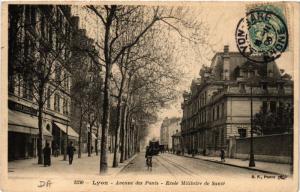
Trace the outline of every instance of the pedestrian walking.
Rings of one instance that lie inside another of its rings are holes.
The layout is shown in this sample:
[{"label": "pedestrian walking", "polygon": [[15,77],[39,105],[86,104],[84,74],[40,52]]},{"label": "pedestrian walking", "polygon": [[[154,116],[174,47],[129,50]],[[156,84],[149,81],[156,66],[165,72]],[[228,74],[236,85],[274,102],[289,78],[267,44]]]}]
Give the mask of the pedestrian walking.
[{"label": "pedestrian walking", "polygon": [[52,165],[51,164],[51,150],[48,142],[47,141],[46,145],[43,150],[44,160],[44,167]]},{"label": "pedestrian walking", "polygon": [[220,153],[221,161],[221,162],[225,162],[225,153],[224,149],[221,149]]},{"label": "pedestrian walking", "polygon": [[67,153],[69,157],[69,165],[71,165],[73,160],[74,152],[75,151],[77,150],[73,147],[73,142],[70,142],[69,146],[67,148]]}]

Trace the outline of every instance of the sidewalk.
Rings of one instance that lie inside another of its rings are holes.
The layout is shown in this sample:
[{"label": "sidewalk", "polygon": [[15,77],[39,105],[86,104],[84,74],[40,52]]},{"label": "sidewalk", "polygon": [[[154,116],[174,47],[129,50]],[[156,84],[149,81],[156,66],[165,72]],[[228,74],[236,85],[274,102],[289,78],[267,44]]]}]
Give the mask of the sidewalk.
[{"label": "sidewalk", "polygon": [[221,162],[220,157],[207,156],[199,155],[195,155],[193,158],[192,155],[183,155],[186,157],[199,159],[216,163],[223,164],[231,166],[243,168],[251,170],[259,171],[265,173],[281,175],[291,175],[290,168],[291,167],[289,164],[273,163],[269,162],[255,161],[255,167],[249,167],[249,160],[238,159],[226,158],[226,160],[225,162]]},{"label": "sidewalk", "polygon": [[[37,164],[37,158],[28,159],[24,160],[19,160],[13,161],[8,163],[8,178],[34,178],[38,177],[39,178],[43,177],[48,178],[69,178],[80,177],[78,178],[85,177],[92,178],[99,175],[100,160],[100,156],[97,156],[94,154],[89,158],[85,152],[79,160],[77,154],[74,155],[73,165],[69,165],[68,160],[66,161],[63,160],[63,156],[55,157],[51,156],[51,167],[45,167],[42,165]],[[108,153],[108,169],[107,176],[114,176],[118,174],[127,165],[137,156],[135,155],[123,163],[119,163],[119,165],[116,169],[112,167],[113,157],[113,153]]]}]

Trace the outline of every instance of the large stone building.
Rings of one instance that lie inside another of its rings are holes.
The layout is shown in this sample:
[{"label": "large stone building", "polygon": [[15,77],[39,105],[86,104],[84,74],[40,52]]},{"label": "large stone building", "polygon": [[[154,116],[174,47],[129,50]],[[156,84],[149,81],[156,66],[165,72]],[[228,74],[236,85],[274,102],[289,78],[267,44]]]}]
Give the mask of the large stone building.
[{"label": "large stone building", "polygon": [[165,147],[165,149],[167,149],[171,150],[173,147],[172,139],[172,135],[173,135],[180,130],[180,118],[173,117],[171,118],[166,117],[163,121],[161,126],[160,133],[160,145],[164,145]]},{"label": "large stone building", "polygon": [[190,91],[183,94],[184,100],[182,104],[183,116],[181,124],[181,130],[184,152],[190,153],[197,152],[201,152],[205,149],[209,153],[213,153],[221,148],[228,149],[230,137],[234,137],[241,138],[250,136],[250,113],[251,109],[250,104],[251,97],[253,101],[253,115],[257,113],[262,109],[264,111],[275,111],[279,105],[292,105],[293,91],[293,83],[289,75],[283,73],[278,68],[275,62],[270,62],[266,64],[259,64],[251,62],[236,52],[229,52],[229,46],[224,46],[224,52],[216,53],[212,60],[211,65],[202,67],[200,71],[200,77],[192,81]]},{"label": "large stone building", "polygon": [[[71,54],[68,44],[72,39],[72,30],[78,28],[74,19],[71,15],[71,10],[70,6],[32,5],[9,5],[9,61],[8,66],[9,70],[8,77],[8,154],[9,160],[24,158],[37,157],[37,144],[39,131],[38,126],[38,101],[43,101],[43,113],[42,117],[43,137],[43,146],[47,140],[52,145],[58,145],[60,152],[64,151],[66,143],[66,137],[70,140],[77,141],[78,135],[70,125],[70,105],[71,101],[70,94],[71,80],[69,72],[63,64]],[[37,87],[44,82],[46,82],[46,86],[44,86],[44,94],[38,94]],[[50,73],[44,73],[47,69]],[[43,95],[42,99],[37,96]],[[35,62],[40,62],[37,66]],[[28,72],[23,70],[28,69]],[[30,70],[28,66],[32,67]]]}]

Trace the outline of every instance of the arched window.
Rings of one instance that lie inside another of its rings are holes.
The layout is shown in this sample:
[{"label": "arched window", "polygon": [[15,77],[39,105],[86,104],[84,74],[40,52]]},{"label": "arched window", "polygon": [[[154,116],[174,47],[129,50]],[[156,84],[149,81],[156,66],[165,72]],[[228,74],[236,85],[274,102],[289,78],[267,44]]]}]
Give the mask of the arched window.
[{"label": "arched window", "polygon": [[47,124],[46,128],[50,133],[50,130],[51,128],[49,124]]},{"label": "arched window", "polygon": [[241,67],[237,66],[234,71],[235,76],[236,78],[241,77],[240,68]]}]

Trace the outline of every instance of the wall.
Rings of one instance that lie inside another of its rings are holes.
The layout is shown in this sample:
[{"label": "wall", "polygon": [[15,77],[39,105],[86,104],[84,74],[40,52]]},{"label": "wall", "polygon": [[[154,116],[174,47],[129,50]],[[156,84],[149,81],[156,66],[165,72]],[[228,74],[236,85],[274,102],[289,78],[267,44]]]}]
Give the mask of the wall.
[{"label": "wall", "polygon": [[[253,138],[254,150],[255,159],[258,160],[262,161],[266,161],[282,163],[289,163],[291,160],[291,154],[293,143],[293,135],[291,134],[279,134],[275,135],[271,135],[255,137]],[[250,143],[250,138],[244,138],[242,139],[236,139],[236,144],[235,157],[238,158],[248,159],[249,157]]]}]

